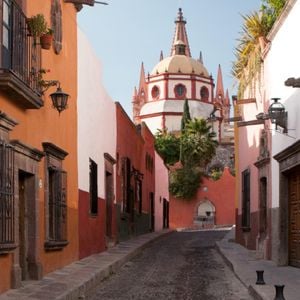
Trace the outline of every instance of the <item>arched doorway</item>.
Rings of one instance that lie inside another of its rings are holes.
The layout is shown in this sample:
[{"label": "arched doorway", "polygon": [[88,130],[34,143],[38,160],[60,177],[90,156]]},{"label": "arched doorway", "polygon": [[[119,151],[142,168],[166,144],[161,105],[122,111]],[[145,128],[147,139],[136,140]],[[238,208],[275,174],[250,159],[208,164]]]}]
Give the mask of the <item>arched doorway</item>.
[{"label": "arched doorway", "polygon": [[215,215],[216,213],[214,204],[213,204],[210,200],[206,199],[201,201],[197,204],[194,219],[194,224],[204,228],[209,227],[213,227],[215,224]]}]

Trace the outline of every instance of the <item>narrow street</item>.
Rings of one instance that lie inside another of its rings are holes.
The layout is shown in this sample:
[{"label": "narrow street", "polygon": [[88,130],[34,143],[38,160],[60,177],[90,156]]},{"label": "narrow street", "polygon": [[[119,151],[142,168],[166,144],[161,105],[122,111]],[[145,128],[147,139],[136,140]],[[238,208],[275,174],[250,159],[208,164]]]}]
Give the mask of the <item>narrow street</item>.
[{"label": "narrow street", "polygon": [[176,232],[160,239],[147,248],[139,255],[123,266],[121,270],[100,284],[92,300],[103,299],[176,299],[185,300],[189,299],[218,300],[243,300],[252,299],[245,288],[235,276],[223,260],[215,248],[215,241],[220,240],[228,231],[199,231],[195,232]]}]

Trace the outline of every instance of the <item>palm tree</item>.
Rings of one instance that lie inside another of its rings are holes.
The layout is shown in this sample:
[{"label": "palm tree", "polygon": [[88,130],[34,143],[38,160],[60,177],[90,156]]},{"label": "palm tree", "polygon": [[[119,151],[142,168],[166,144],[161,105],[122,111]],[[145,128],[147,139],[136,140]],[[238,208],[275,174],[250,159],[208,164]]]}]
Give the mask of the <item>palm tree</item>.
[{"label": "palm tree", "polygon": [[232,71],[232,75],[238,80],[239,84],[239,97],[243,94],[247,86],[251,85],[255,80],[255,79],[259,79],[261,68],[261,54],[263,50],[260,42],[261,38],[265,39],[269,29],[263,14],[259,14],[258,12],[254,12],[250,14],[243,16],[244,22],[240,38],[238,40],[239,43],[237,47],[235,52],[236,60],[233,64]]},{"label": "palm tree", "polygon": [[215,154],[216,148],[218,143],[215,139],[216,134],[212,131],[212,127],[207,124],[206,120],[199,118],[200,119],[195,118],[187,123],[185,127],[185,131],[181,138],[181,152],[182,164],[197,167],[204,167],[212,158]]},{"label": "palm tree", "polygon": [[[238,96],[241,97],[247,87],[251,87],[255,80],[259,80],[262,60],[261,55],[265,45],[266,38],[274,23],[280,14],[287,0],[262,0],[260,12],[255,11],[250,14],[243,16],[244,22],[238,40],[238,45],[235,50],[235,54],[236,60],[233,62],[231,74],[237,79],[239,87],[238,88]],[[263,39],[264,43],[261,43]]]}]

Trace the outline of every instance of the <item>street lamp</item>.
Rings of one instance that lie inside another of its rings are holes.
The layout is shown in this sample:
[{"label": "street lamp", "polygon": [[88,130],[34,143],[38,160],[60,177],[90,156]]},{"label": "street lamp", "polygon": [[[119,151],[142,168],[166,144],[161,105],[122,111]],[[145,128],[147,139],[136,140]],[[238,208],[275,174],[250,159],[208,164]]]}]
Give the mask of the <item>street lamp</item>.
[{"label": "street lamp", "polygon": [[56,82],[58,83],[57,91],[51,94],[50,95],[50,96],[52,100],[53,108],[54,108],[60,113],[67,108],[68,101],[69,95],[62,90],[60,86],[60,82]]},{"label": "street lamp", "polygon": [[280,98],[272,98],[270,99],[274,101],[269,107],[268,110],[268,115],[272,123],[275,124],[277,130],[277,126],[279,126],[283,128],[283,133],[287,133],[287,113],[285,110],[285,108],[282,103],[279,102]]}]

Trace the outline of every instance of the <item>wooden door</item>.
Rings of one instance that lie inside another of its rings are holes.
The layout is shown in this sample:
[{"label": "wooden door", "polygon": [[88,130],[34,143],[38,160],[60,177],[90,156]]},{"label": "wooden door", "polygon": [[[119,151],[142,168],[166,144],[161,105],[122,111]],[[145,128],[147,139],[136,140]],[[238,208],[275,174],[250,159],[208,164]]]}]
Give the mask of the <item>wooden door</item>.
[{"label": "wooden door", "polygon": [[28,278],[28,225],[27,212],[25,183],[26,179],[25,174],[21,173],[19,175],[19,261],[21,269],[21,274],[22,280],[27,280]]},{"label": "wooden door", "polygon": [[289,264],[296,267],[300,267],[300,170],[297,170],[289,175],[289,251],[288,249],[289,255]]}]

